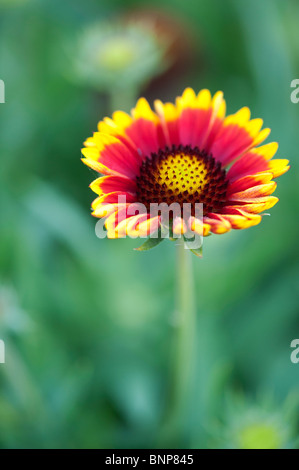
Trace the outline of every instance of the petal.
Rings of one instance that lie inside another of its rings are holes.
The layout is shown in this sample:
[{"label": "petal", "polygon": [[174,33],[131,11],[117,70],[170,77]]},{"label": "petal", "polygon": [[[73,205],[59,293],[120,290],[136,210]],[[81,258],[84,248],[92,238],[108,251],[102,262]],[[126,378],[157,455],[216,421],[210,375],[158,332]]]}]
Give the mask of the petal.
[{"label": "petal", "polygon": [[277,182],[272,181],[269,183],[258,185],[253,187],[230,195],[227,199],[229,201],[250,202],[254,202],[258,197],[259,201],[262,197],[271,195],[275,190],[277,186]]},{"label": "petal", "polygon": [[179,122],[179,131],[180,143],[183,145],[194,145],[194,138],[197,138],[198,142],[200,142],[206,134],[208,129],[210,120],[212,115],[211,102],[211,93],[207,90],[202,90],[197,97],[193,89],[188,88],[183,92],[182,96],[176,99],[176,105],[180,113]]},{"label": "petal", "polygon": [[117,111],[113,113],[112,118],[106,118],[98,123],[98,131],[116,136],[116,137],[121,136],[125,136],[125,131],[128,126],[131,125],[133,119],[130,115],[122,111]]},{"label": "petal", "polygon": [[131,217],[137,214],[133,214],[133,212],[138,212],[139,215],[141,212],[141,208],[139,203],[134,203],[132,204],[116,204],[114,213],[109,214],[109,215],[106,221],[105,220],[105,225],[108,231],[110,231],[114,230],[116,226],[126,219],[130,218]]},{"label": "petal", "polygon": [[140,156],[144,157],[149,156],[153,153],[157,153],[161,144],[160,140],[161,138],[161,133],[158,128],[159,128],[160,122],[158,117],[151,108],[148,103],[144,98],[140,98],[137,103],[136,107],[132,110],[133,122],[126,129],[126,134],[134,144],[138,150]]},{"label": "petal", "polygon": [[180,217],[175,217],[173,221],[173,227],[172,227],[174,236],[175,235],[181,235],[186,233],[187,231],[187,226],[185,221]]},{"label": "petal", "polygon": [[202,144],[208,153],[210,149],[218,134],[219,130],[220,130],[225,116],[226,110],[226,103],[223,97],[223,93],[219,91],[214,96],[212,102],[213,113],[210,122],[210,126],[207,134],[206,139]]},{"label": "petal", "polygon": [[212,142],[217,132],[224,117],[226,108],[222,92],[217,92],[212,100],[210,91],[205,89],[201,90],[197,96],[191,88],[187,88],[180,97],[176,98],[176,105],[169,103],[163,104],[160,100],[155,101],[155,108],[160,119],[161,124],[165,137],[165,142],[167,146],[178,145],[186,145],[197,146],[204,149],[205,141]]},{"label": "petal", "polygon": [[105,222],[105,226],[108,232],[112,233],[115,229],[117,225],[127,218],[127,206],[122,206],[124,207],[116,207],[116,209],[113,213],[108,216]]},{"label": "petal", "polygon": [[204,140],[205,142],[210,127],[210,123],[212,116],[212,107],[207,110],[201,109],[194,109],[188,108],[183,110],[181,115],[179,119],[179,130],[180,140],[181,144],[185,146],[189,145],[194,146],[198,146],[199,148],[203,148]]},{"label": "petal", "polygon": [[112,118],[105,117],[103,120],[98,123],[98,131],[101,133],[107,134],[115,137],[128,147],[133,153],[139,155],[136,146],[132,140],[126,134],[126,129],[132,124],[133,120],[131,116],[126,113],[122,111],[117,111],[113,113]]},{"label": "petal", "polygon": [[119,192],[121,191],[116,191],[111,193],[105,194],[101,196],[97,199],[99,204],[107,203],[112,204],[123,204],[136,202],[136,197],[129,193]]},{"label": "petal", "polygon": [[162,130],[164,135],[165,143],[169,148],[173,145],[180,145],[179,124],[178,117],[179,119],[179,112],[175,105],[171,103],[167,103],[163,104],[159,99],[154,102],[155,109],[159,117]]},{"label": "petal", "polygon": [[[118,175],[119,173],[108,168],[96,161],[92,159],[88,158],[82,158],[81,161],[86,165],[93,170],[98,172],[99,173],[107,175]],[[82,152],[83,154],[83,150],[88,150],[86,149],[82,149]]]},{"label": "petal", "polygon": [[136,202],[137,203],[125,204],[119,204],[115,206],[115,211],[109,215],[105,222],[108,238],[120,238],[124,237],[128,234],[127,229],[133,226],[129,224],[138,219],[138,222],[146,220],[149,216],[148,215],[145,207],[141,204]]},{"label": "petal", "polygon": [[84,143],[84,146],[87,147],[96,147],[96,145],[94,141],[93,137],[89,137],[89,139],[88,137]]},{"label": "petal", "polygon": [[[176,103],[177,108],[180,112],[184,109],[189,108],[193,108],[197,107],[197,98],[195,93],[193,89],[189,87],[184,90],[182,96],[178,97],[177,96]],[[209,107],[211,98],[210,93],[208,90],[204,90],[207,92],[207,96],[209,93],[209,98],[207,102],[207,108]]]},{"label": "petal", "polygon": [[258,214],[273,207],[279,200],[277,197],[271,196],[267,196],[269,197],[260,198],[256,198],[254,203],[250,203],[238,204],[234,205],[226,206],[222,211],[229,209],[238,209],[251,213]]},{"label": "petal", "polygon": [[117,205],[113,204],[104,204],[99,202],[98,204],[94,205],[94,212],[91,214],[95,217],[102,218],[108,217],[112,214],[117,210]]},{"label": "petal", "polygon": [[261,172],[263,173],[258,173],[254,175],[248,175],[240,178],[229,184],[227,190],[227,195],[230,195],[238,192],[243,191],[249,188],[270,182],[273,178],[273,174],[270,172]]},{"label": "petal", "polygon": [[201,236],[207,236],[210,232],[211,226],[208,224],[192,216],[193,217],[190,217],[188,222],[189,222],[188,226],[189,230],[190,230]]},{"label": "petal", "polygon": [[280,176],[288,171],[290,167],[289,164],[289,160],[285,159],[276,159],[268,162],[269,168],[269,169],[273,174],[273,178],[276,178]]},{"label": "petal", "polygon": [[135,234],[137,232],[139,237],[147,237],[157,232],[161,223],[161,216],[157,216],[152,218],[147,218],[149,219],[142,221],[140,220],[139,219]]},{"label": "petal", "polygon": [[258,225],[261,221],[262,217],[260,215],[256,215],[253,217],[246,217],[241,215],[225,214],[224,217],[227,221],[228,220],[231,225],[232,228],[237,230],[249,228],[253,226]]},{"label": "petal", "polygon": [[203,220],[204,223],[210,225],[211,227],[211,232],[215,233],[216,234],[222,234],[227,232],[231,230],[231,225],[229,221],[219,214],[209,213],[207,217],[206,215]]},{"label": "petal", "polygon": [[257,173],[271,171],[270,168],[269,161],[276,153],[278,148],[278,144],[274,142],[252,149],[246,153],[232,165],[227,174],[227,178],[231,181],[235,180],[248,175],[252,175]]},{"label": "petal", "polygon": [[150,215],[142,213],[144,214],[138,214],[127,218],[123,220],[116,226],[115,231],[117,235],[117,237],[121,237],[130,236],[134,238],[139,236],[138,231],[138,225],[142,222],[146,221],[149,217],[149,216]]},{"label": "petal", "polygon": [[220,161],[224,167],[227,165],[246,151],[259,143],[267,137],[269,133],[269,128],[259,132],[264,122],[260,119],[256,119],[249,121],[250,116],[250,112],[248,108],[243,108],[236,113],[225,118],[221,127],[210,149],[208,149],[216,159]]},{"label": "petal", "polygon": [[83,162],[95,170],[107,175],[121,175],[131,178],[138,174],[141,161],[137,153],[135,154],[125,145],[118,139],[113,136],[101,133],[94,133],[93,139],[94,145],[82,149],[82,153],[85,158]]},{"label": "petal", "polygon": [[[93,137],[99,151],[98,160],[100,163],[125,176],[130,177],[136,176],[139,171],[141,160],[137,152],[135,153],[116,137],[104,133],[96,132]],[[94,150],[93,148],[88,150]]]},{"label": "petal", "polygon": [[196,97],[194,92],[189,89],[186,89],[182,97],[177,99],[177,105],[181,113],[179,120],[180,142],[184,145],[189,145],[203,149],[208,150],[216,136],[224,118],[226,107],[222,92],[220,91],[216,93],[212,99],[209,90],[201,90],[197,97]]},{"label": "petal", "polygon": [[118,176],[104,176],[106,177],[101,177],[97,179],[91,183],[90,187],[96,194],[101,195],[117,191],[120,192],[124,192],[128,193],[135,194],[136,190],[136,185],[135,181],[124,177]]}]

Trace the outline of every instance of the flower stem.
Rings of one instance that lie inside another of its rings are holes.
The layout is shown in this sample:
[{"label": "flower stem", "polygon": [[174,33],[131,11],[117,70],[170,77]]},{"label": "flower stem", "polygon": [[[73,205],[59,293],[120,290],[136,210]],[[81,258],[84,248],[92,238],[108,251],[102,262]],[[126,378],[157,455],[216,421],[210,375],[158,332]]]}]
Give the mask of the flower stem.
[{"label": "flower stem", "polygon": [[194,282],[192,268],[192,257],[190,250],[186,249],[182,240],[177,246],[177,306],[176,310],[178,315],[177,322],[177,352],[175,368],[174,387],[175,413],[180,424],[188,412],[193,393],[194,365],[195,349],[196,327],[196,312],[194,294]]},{"label": "flower stem", "polygon": [[113,111],[121,110],[126,112],[130,112],[131,108],[134,106],[138,95],[138,90],[133,89],[128,87],[124,89],[117,89],[110,92],[109,99],[110,113],[115,112]]}]

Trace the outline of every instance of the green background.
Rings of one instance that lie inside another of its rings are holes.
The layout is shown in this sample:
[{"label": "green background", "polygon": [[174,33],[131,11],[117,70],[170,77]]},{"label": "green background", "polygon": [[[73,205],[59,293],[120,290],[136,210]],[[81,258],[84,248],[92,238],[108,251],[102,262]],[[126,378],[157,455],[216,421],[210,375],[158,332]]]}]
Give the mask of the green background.
[{"label": "green background", "polygon": [[[243,437],[247,426],[270,426],[277,440],[251,428],[257,446],[298,447],[299,365],[290,363],[291,341],[299,336],[298,176],[299,106],[290,101],[290,82],[299,76],[298,1],[160,0],[150,2],[181,19],[193,35],[193,62],[185,69],[168,77],[168,84],[157,87],[157,98],[173,100],[187,86],[224,91],[229,114],[248,104],[254,117],[261,117],[272,130],[270,138],[280,143],[279,157],[291,159],[291,171],[279,179],[276,194],[281,200],[258,227],[205,239],[203,260],[193,258],[198,314],[195,387],[184,421],[179,430],[163,430],[163,419],[169,400],[173,360],[176,256],[174,243],[166,242],[146,254],[133,251],[139,240],[98,240],[94,234],[95,221],[89,214],[93,195],[87,186],[96,176],[79,161],[82,142],[95,130],[97,122],[108,113],[105,99],[91,89],[70,82],[61,69],[63,43],[73,39],[83,27],[94,21],[109,18],[146,3],[142,1],[100,0],[9,0],[0,2],[0,77],[6,84],[6,103],[0,105],[0,335],[6,346],[6,364],[0,364],[0,448],[65,448],[246,447]],[[153,85],[149,97],[155,96]]]}]

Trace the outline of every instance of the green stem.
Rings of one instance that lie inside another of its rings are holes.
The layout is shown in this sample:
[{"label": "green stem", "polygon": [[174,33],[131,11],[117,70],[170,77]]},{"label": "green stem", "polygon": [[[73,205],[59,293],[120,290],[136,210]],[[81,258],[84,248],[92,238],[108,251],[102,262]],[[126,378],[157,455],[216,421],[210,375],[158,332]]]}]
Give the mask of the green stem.
[{"label": "green stem", "polygon": [[185,249],[182,239],[177,246],[177,305],[176,312],[178,316],[177,321],[177,352],[175,368],[174,385],[174,397],[175,413],[176,414],[179,424],[186,414],[192,400],[194,370],[195,344],[196,332],[196,314],[194,294],[194,284],[192,268],[192,255],[189,249]]},{"label": "green stem", "polygon": [[116,89],[112,91],[109,96],[109,100],[110,114],[118,110],[129,112],[135,106],[138,94],[138,90],[128,88],[126,89]]},{"label": "green stem", "polygon": [[177,241],[177,261],[176,272],[177,276],[176,291],[176,305],[175,340],[173,358],[173,365],[171,379],[171,383],[165,416],[160,429],[160,441],[157,445],[162,445],[168,448],[176,442],[181,443],[181,437],[190,437],[190,423],[192,419],[192,408],[195,399],[194,374],[195,365],[196,315],[192,266],[192,255],[189,249],[185,249],[183,238]]}]

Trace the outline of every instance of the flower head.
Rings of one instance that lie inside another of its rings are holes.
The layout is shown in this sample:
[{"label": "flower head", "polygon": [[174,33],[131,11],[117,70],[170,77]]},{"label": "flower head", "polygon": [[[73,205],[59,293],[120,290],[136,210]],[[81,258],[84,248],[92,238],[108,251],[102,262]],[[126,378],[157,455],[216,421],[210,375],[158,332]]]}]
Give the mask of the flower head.
[{"label": "flower head", "polygon": [[69,47],[71,56],[74,57],[72,71],[72,77],[99,90],[111,90],[111,86],[117,89],[124,89],[142,86],[149,78],[157,75],[165,69],[164,58],[165,46],[163,37],[157,38],[156,32],[144,28],[136,22],[126,23],[119,21],[110,22],[101,22],[88,27],[79,35],[77,43]]},{"label": "flower head", "polygon": [[218,448],[241,449],[267,449],[269,450],[294,448],[296,444],[296,417],[298,413],[298,399],[297,394],[293,395],[289,395],[285,401],[278,406],[271,397],[267,396],[259,397],[258,401],[253,402],[243,395],[230,395],[223,410],[223,415],[222,419],[213,430],[213,447]]},{"label": "flower head", "polygon": [[[261,220],[261,213],[275,205],[278,199],[272,195],[276,187],[275,179],[289,169],[288,160],[282,159],[271,160],[278,148],[277,142],[259,146],[270,133],[269,129],[262,129],[263,123],[261,119],[250,119],[250,111],[246,106],[234,114],[225,117],[226,107],[222,92],[217,92],[213,98],[208,90],[202,90],[197,95],[189,87],[174,104],[155,101],[155,112],[144,98],[139,99],[130,115],[117,110],[111,118],[105,118],[99,123],[97,132],[85,142],[83,162],[103,175],[91,184],[91,188],[98,196],[92,205],[94,217],[106,217],[107,237],[136,236],[149,236],[163,226],[163,214],[152,216],[151,205],[177,203],[181,207],[189,203],[190,210],[187,217],[181,216],[173,217],[172,233],[185,234],[189,231],[205,236],[211,233],[222,234],[234,229],[243,229],[259,224]],[[196,203],[203,204],[203,219],[197,218]],[[136,215],[131,210],[140,203],[146,208]]]}]

